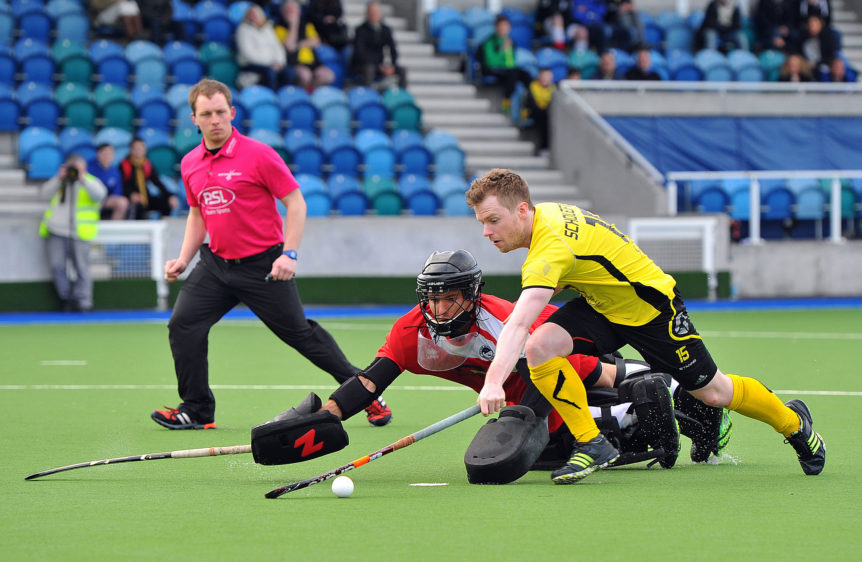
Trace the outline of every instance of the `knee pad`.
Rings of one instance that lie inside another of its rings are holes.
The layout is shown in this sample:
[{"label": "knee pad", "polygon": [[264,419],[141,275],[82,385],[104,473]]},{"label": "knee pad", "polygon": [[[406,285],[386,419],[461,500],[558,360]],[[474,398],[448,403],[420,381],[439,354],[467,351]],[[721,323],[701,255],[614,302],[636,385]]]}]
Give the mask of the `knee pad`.
[{"label": "knee pad", "polygon": [[475,484],[504,484],[517,480],[531,468],[548,442],[547,418],[537,418],[534,412],[528,407],[517,405],[503,408],[498,418],[490,420],[476,433],[465,454],[465,464],[469,482]]}]

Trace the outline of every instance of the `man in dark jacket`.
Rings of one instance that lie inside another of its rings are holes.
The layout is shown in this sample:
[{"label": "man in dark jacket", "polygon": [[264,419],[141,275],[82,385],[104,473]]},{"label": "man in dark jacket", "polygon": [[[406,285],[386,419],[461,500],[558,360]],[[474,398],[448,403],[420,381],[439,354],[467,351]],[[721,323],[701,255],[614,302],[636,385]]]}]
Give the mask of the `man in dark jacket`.
[{"label": "man in dark jacket", "polygon": [[[382,16],[380,4],[376,2],[372,2],[367,5],[366,21],[356,28],[354,36],[354,48],[352,62],[353,73],[357,74],[362,85],[371,86],[376,82],[393,76],[397,76],[399,87],[406,88],[406,70],[397,64],[398,53],[391,28],[382,22]],[[388,47],[388,60],[383,50]]]}]

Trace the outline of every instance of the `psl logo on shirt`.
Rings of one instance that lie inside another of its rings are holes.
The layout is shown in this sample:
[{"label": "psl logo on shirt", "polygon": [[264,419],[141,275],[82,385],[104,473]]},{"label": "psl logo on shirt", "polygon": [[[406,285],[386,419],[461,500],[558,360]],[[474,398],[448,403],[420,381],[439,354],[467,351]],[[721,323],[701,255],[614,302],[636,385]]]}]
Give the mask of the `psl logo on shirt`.
[{"label": "psl logo on shirt", "polygon": [[208,210],[214,210],[226,208],[231,205],[236,198],[235,194],[232,190],[219,186],[211,186],[204,189],[200,194],[199,198],[203,206]]}]

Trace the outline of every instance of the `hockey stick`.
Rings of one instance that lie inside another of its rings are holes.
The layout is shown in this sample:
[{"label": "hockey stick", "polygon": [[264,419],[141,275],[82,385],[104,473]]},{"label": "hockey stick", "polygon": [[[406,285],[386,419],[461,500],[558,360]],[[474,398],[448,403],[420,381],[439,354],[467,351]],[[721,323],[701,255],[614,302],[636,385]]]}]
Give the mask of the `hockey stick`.
[{"label": "hockey stick", "polygon": [[401,439],[375,452],[360,458],[340,467],[310,479],[292,483],[273,490],[265,494],[266,498],[273,499],[290,492],[304,488],[325,481],[397,450],[408,446],[422,439],[467,419],[481,412],[478,404],[446,418]]},{"label": "hockey stick", "polygon": [[26,476],[24,480],[32,480],[44,476],[74,469],[99,465],[103,465],[127,462],[153,460],[173,458],[188,458],[227,455],[251,453],[251,445],[235,445],[237,446],[217,447],[183,450],[168,452],[156,453],[92,461],[75,464],[51,469]]}]

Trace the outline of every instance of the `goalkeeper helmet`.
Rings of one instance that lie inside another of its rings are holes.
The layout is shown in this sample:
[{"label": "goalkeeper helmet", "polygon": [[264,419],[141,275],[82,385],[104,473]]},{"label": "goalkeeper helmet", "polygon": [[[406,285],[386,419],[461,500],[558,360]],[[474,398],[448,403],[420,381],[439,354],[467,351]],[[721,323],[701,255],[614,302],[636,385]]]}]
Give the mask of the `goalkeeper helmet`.
[{"label": "goalkeeper helmet", "polygon": [[[482,272],[473,256],[465,250],[456,250],[452,251],[433,252],[426,261],[421,273],[417,277],[417,295],[422,313],[428,325],[437,335],[446,337],[457,336],[467,333],[475,322],[480,300],[482,281]],[[458,290],[464,300],[460,310],[447,319],[437,318],[432,312],[429,302],[434,298]]]}]

